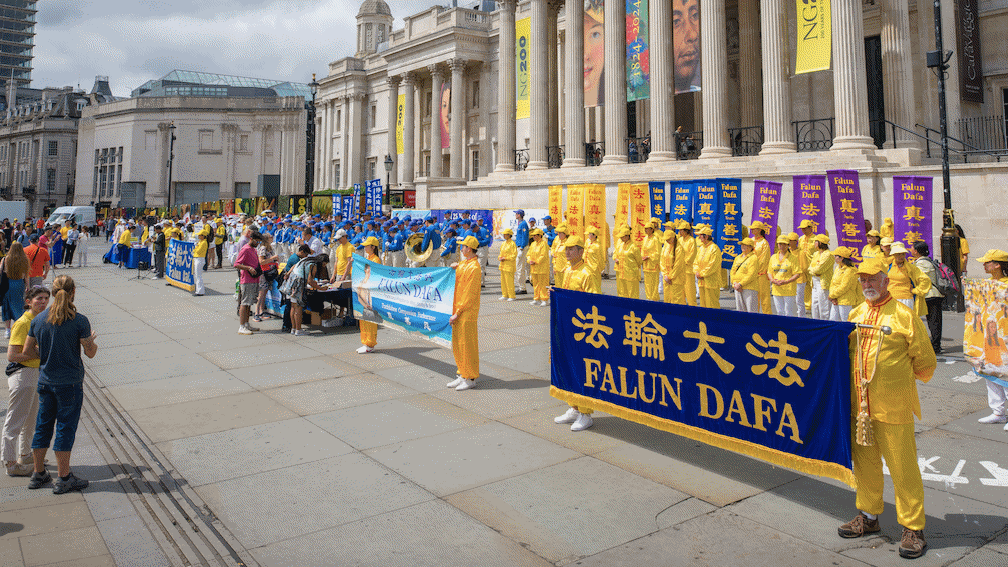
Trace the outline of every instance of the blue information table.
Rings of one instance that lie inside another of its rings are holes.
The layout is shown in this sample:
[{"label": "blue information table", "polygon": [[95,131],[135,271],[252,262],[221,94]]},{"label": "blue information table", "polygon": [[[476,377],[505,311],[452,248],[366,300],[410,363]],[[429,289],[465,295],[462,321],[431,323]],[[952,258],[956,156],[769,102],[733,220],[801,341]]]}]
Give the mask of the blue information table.
[{"label": "blue information table", "polygon": [[[125,262],[126,267],[130,269],[137,269],[140,262],[144,262],[150,265],[152,257],[149,249],[145,247],[130,247]],[[105,254],[104,259],[105,263],[111,263],[118,264],[120,260],[117,245],[113,244],[110,250]]]}]

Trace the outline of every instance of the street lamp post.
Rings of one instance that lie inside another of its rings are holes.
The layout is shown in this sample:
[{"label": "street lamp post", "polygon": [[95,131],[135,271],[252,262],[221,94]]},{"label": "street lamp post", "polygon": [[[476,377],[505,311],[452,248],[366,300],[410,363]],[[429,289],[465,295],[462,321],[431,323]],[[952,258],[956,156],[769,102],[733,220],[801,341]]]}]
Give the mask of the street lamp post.
[{"label": "street lamp post", "polygon": [[384,164],[386,172],[386,184],[385,193],[387,201],[390,206],[392,205],[391,195],[390,178],[390,174],[394,165],[393,161],[390,155],[387,154],[385,157]]},{"label": "street lamp post", "polygon": [[170,122],[169,128],[170,136],[170,144],[169,159],[167,164],[168,172],[168,208],[173,207],[173,189],[172,185],[174,150],[174,143],[176,139],[175,132],[175,127],[173,122]]},{"label": "street lamp post", "polygon": [[305,192],[309,207],[311,207],[314,189],[315,163],[315,153],[316,137],[315,120],[316,110],[315,103],[319,84],[316,80],[316,76],[313,72],[312,81],[308,84],[312,97],[307,109],[306,154]]}]

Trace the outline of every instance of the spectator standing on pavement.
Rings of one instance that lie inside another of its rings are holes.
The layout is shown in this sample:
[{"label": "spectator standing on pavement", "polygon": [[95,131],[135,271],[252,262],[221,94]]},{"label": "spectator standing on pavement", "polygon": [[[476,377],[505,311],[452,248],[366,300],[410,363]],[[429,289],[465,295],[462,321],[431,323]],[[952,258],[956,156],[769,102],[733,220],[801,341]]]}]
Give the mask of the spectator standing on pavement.
[{"label": "spectator standing on pavement", "polygon": [[24,312],[24,292],[28,288],[30,263],[24,251],[19,243],[15,242],[8,253],[0,263],[0,271],[4,272],[8,281],[8,287],[2,298],[2,314],[6,328],[5,337],[10,339],[12,322],[18,320]]},{"label": "spectator standing on pavement", "polygon": [[53,494],[61,494],[76,490],[82,490],[88,486],[88,480],[78,478],[70,471],[70,459],[82,406],[84,369],[80,351],[92,359],[98,350],[88,318],[78,313],[74,305],[75,283],[68,275],[61,275],[53,281],[54,304],[32,320],[24,347],[24,352],[38,352],[40,360],[39,385],[39,408],[34,437],[32,444],[34,469],[28,488],[37,489],[50,482],[51,476],[45,468],[44,458],[55,432],[54,448],[59,476],[54,482]]},{"label": "spectator standing on pavement", "polygon": [[25,353],[23,348],[32,319],[43,311],[48,305],[50,294],[46,288],[39,286],[28,291],[27,299],[30,308],[15,323],[7,351],[7,361],[14,364],[16,369],[8,375],[9,401],[6,418],[3,426],[2,445],[2,455],[9,476],[30,476],[34,470],[31,446],[34,435],[39,397],[37,393],[40,362],[36,351]]},{"label": "spectator standing on pavement", "polygon": [[28,286],[33,287],[42,284],[48,274],[49,268],[49,254],[47,248],[39,244],[39,238],[37,234],[31,236],[30,240],[31,244],[24,251],[29,261],[29,279]]},{"label": "spectator standing on pavement", "polygon": [[155,225],[155,234],[153,247],[154,255],[154,260],[156,271],[156,279],[163,279],[165,274],[166,252],[166,240],[162,225],[160,223]]},{"label": "spectator standing on pavement", "polygon": [[193,251],[193,260],[192,273],[194,284],[194,296],[203,296],[205,292],[203,281],[203,269],[207,260],[206,256],[209,246],[206,237],[205,231],[200,231],[197,236],[198,240]]},{"label": "spectator standing on pavement", "polygon": [[927,311],[926,319],[931,339],[931,343],[936,355],[941,353],[942,321],[942,305],[944,301],[944,295],[938,290],[938,274],[935,263],[929,256],[929,247],[922,241],[915,241],[912,247],[912,252],[914,263],[918,268],[931,281],[931,287],[924,295]]},{"label": "spectator standing on pavement", "polygon": [[461,391],[474,388],[479,374],[478,320],[480,307],[480,288],[481,274],[477,257],[478,241],[475,236],[470,235],[461,242],[460,247],[463,261],[453,266],[457,272],[452,314],[448,322],[453,326],[452,339],[452,348],[457,368],[456,378],[446,386]]},{"label": "spectator standing on pavement", "polygon": [[72,267],[73,260],[80,237],[80,232],[76,223],[72,223],[66,232],[64,248],[64,264],[68,267]]},{"label": "spectator standing on pavement", "polygon": [[[1002,424],[1008,422],[1008,391],[1002,386],[990,380],[984,380],[987,385],[989,407],[992,411],[991,415],[978,419],[979,423],[988,424]],[[985,271],[990,275],[992,280],[1008,283],[1008,253],[1002,250],[992,249],[976,260],[982,263]],[[1008,424],[1004,428],[1008,432]],[[985,324],[982,320],[979,324]]]},{"label": "spectator standing on pavement", "polygon": [[256,305],[258,293],[258,281],[261,274],[257,248],[263,239],[258,231],[251,230],[248,234],[248,241],[239,251],[235,259],[234,266],[239,272],[239,315],[240,325],[237,333],[244,335],[251,335],[256,329],[248,325],[252,306]]},{"label": "spectator standing on pavement", "polygon": [[521,209],[514,211],[517,218],[517,226],[515,230],[515,243],[517,247],[516,265],[517,273],[516,281],[518,286],[517,295],[527,294],[526,284],[529,283],[530,271],[526,256],[530,241],[529,225],[524,219],[525,211]]}]

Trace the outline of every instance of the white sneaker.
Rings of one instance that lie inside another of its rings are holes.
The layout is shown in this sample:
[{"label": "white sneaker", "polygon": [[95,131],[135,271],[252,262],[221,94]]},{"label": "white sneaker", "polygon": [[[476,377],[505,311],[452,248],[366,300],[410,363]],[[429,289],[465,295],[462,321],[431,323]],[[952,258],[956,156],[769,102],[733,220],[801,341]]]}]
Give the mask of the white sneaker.
[{"label": "white sneaker", "polygon": [[247,327],[245,326],[240,326],[238,330],[238,334],[245,335],[252,335],[253,333],[254,332]]},{"label": "white sneaker", "polygon": [[550,303],[547,301],[540,301],[540,306],[546,306]]},{"label": "white sneaker", "polygon": [[532,300],[530,303],[531,306],[534,306],[538,305],[539,302],[536,300]]},{"label": "white sneaker", "polygon": [[985,424],[995,424],[1008,423],[1008,416],[994,413],[991,414],[991,415],[978,419],[978,423]]},{"label": "white sneaker", "polygon": [[554,418],[554,422],[558,424],[570,424],[575,422],[581,414],[575,408],[571,407],[562,415]]},{"label": "white sneaker", "polygon": [[455,389],[457,391],[462,391],[470,389],[475,388],[476,383],[476,379],[463,379],[462,382],[457,385]]},{"label": "white sneaker", "polygon": [[506,296],[502,296],[504,295],[500,296],[499,300],[501,301],[505,301],[507,299]]},{"label": "white sneaker", "polygon": [[593,424],[593,420],[590,414],[579,413],[577,420],[572,424],[571,429],[573,431],[581,431],[591,427]]},{"label": "white sneaker", "polygon": [[508,297],[506,300],[506,301],[511,302],[515,301],[515,298]]},{"label": "white sneaker", "polygon": [[296,336],[307,336],[310,332],[304,329],[298,329],[291,332]]},{"label": "white sneaker", "polygon": [[456,375],[456,378],[452,381],[448,383],[447,383],[446,387],[449,388],[455,388],[461,384],[464,380],[461,376]]},{"label": "white sneaker", "polygon": [[1008,431],[1008,425],[1005,425],[1004,430],[1007,431]]},{"label": "white sneaker", "polygon": [[367,345],[363,345],[355,351],[359,354],[363,354],[373,352],[373,347],[365,346]]}]

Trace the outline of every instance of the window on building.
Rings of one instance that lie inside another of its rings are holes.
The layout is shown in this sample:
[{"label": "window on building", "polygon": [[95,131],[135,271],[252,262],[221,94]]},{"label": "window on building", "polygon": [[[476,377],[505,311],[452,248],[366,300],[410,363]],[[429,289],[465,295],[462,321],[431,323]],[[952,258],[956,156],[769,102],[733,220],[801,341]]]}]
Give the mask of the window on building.
[{"label": "window on building", "polygon": [[50,195],[56,191],[56,170],[52,168],[47,169],[46,176],[46,190],[48,195]]},{"label": "window on building", "polygon": [[474,182],[478,177],[479,167],[479,151],[475,149],[472,153],[472,165],[471,178]]},{"label": "window on building", "polygon": [[378,27],[378,33],[377,40],[379,44],[385,42],[385,27],[383,24],[379,24]]},{"label": "window on building", "polygon": [[427,153],[424,157],[425,163],[424,172],[425,170],[427,176],[431,175],[430,174],[431,168],[431,158],[429,153]]},{"label": "window on building", "polygon": [[58,142],[54,140],[53,141],[49,141],[48,146],[48,156],[58,156]]},{"label": "window on building", "polygon": [[372,104],[370,110],[370,121],[371,129],[377,129],[377,106],[374,104]]},{"label": "window on building", "polygon": [[341,115],[341,109],[336,109],[336,118],[335,131],[340,133],[341,129],[341,122],[342,124]]},{"label": "window on building", "polygon": [[479,109],[480,85],[480,80],[474,80],[472,86],[471,90],[472,94],[472,103],[471,108],[475,109]]},{"label": "window on building", "polygon": [[333,165],[334,171],[334,186],[339,187],[342,181],[341,178],[341,169],[339,161],[335,161]]},{"label": "window on building", "polygon": [[94,168],[93,184],[93,188],[92,197],[96,197],[98,193],[99,175],[99,171],[98,166]]},{"label": "window on building", "polygon": [[249,135],[244,133],[239,135],[239,152],[248,152],[248,141]]},{"label": "window on building", "polygon": [[369,171],[368,179],[376,179],[376,158],[370,158],[368,161],[368,173]]},{"label": "window on building", "polygon": [[118,162],[122,164],[124,151],[122,146],[121,145],[118,149]]},{"label": "window on building", "polygon": [[251,198],[251,186],[250,182],[236,182],[235,187],[234,194],[235,198],[246,199]]},{"label": "window on building", "polygon": [[108,162],[110,163],[114,163],[116,159],[116,148],[110,148],[109,151],[108,158]]},{"label": "window on building", "polygon": [[116,188],[116,194],[119,195],[121,190],[122,182],[122,165],[119,165],[117,169]]}]

